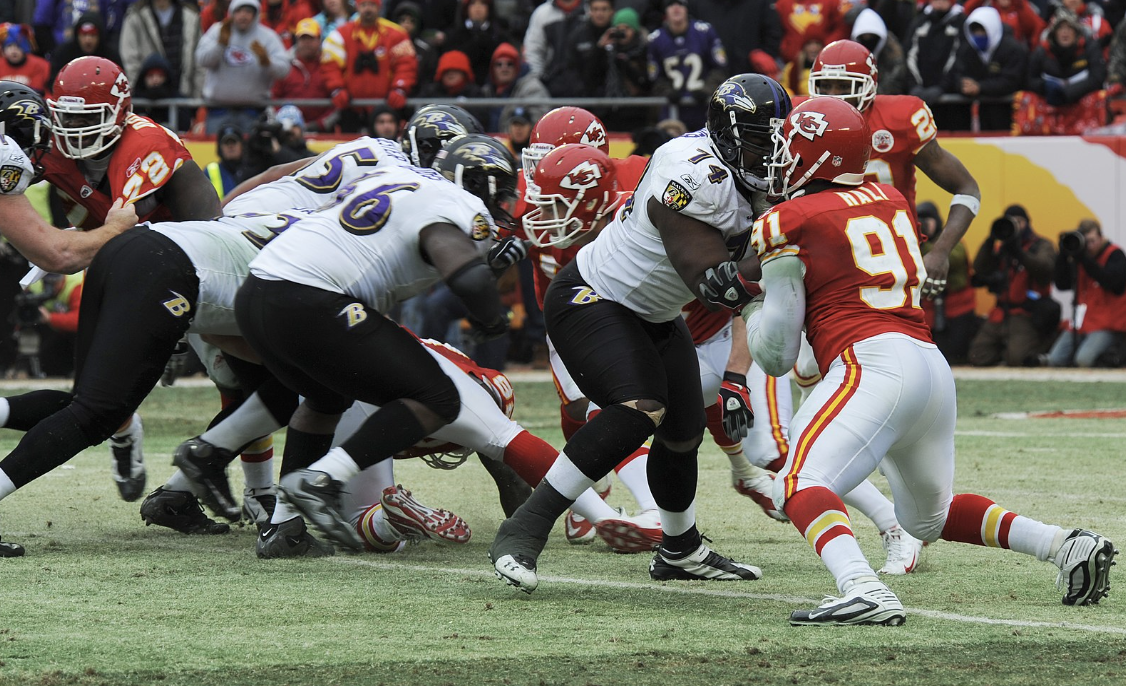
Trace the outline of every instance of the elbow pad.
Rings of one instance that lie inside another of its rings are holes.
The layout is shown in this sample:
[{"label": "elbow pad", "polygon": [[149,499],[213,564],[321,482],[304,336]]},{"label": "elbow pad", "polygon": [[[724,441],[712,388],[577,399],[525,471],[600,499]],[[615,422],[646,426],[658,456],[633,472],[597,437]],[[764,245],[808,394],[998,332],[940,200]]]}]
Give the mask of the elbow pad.
[{"label": "elbow pad", "polygon": [[704,275],[704,279],[699,286],[700,295],[703,300],[726,308],[738,313],[745,306],[757,295],[761,292],[761,288],[755,283],[746,280],[739,272],[737,263],[733,261],[727,261],[707,270]]},{"label": "elbow pad", "polygon": [[496,324],[499,320],[504,318],[497,288],[496,278],[482,259],[474,259],[458,269],[445,280],[448,287],[465,305],[471,317],[487,327]]}]

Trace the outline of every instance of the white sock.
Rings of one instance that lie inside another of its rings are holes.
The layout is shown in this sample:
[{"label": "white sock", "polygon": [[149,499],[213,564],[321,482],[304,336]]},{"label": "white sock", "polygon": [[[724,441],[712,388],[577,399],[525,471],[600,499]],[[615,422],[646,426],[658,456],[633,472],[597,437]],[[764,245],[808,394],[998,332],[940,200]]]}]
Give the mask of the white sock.
[{"label": "white sock", "polygon": [[841,498],[850,510],[858,510],[870,519],[881,533],[899,524],[894,512],[894,504],[870,481],[866,480],[851,491],[845,494]]},{"label": "white sock", "polygon": [[587,489],[581,493],[573,503],[571,509],[577,514],[592,522],[597,522],[609,518],[616,518],[620,516],[619,512],[610,506],[592,489]]},{"label": "white sock", "polygon": [[190,492],[191,490],[189,480],[184,476],[180,470],[176,470],[173,474],[163,486],[163,490]]},{"label": "white sock", "polygon": [[1009,549],[1034,556],[1041,561],[1049,560],[1056,554],[1066,535],[1060,527],[1046,524],[1024,516],[1018,515],[1011,521],[1008,538]]},{"label": "white sock", "polygon": [[683,534],[694,526],[696,522],[695,511],[695,505],[694,500],[687,510],[682,512],[674,512],[659,508],[661,524],[663,533],[667,536],[678,536]]},{"label": "white sock", "polygon": [[648,482],[647,469],[648,453],[634,459],[616,472],[619,479],[631,493],[637,502],[640,511],[646,511],[657,507]]},{"label": "white sock", "polygon": [[839,590],[842,594],[846,585],[850,582],[865,576],[876,577],[875,573],[863,554],[853,535],[840,535],[826,543],[821,552],[821,559],[835,579]]},{"label": "white sock", "polygon": [[6,497],[17,490],[17,488],[6,473],[2,470],[0,470],[0,499]]},{"label": "white sock", "polygon": [[577,468],[565,452],[561,452],[547,472],[544,478],[552,487],[569,500],[576,500],[582,493],[590,488],[594,482]]},{"label": "white sock", "polygon": [[242,460],[242,467],[245,487],[249,489],[265,489],[274,486],[273,471],[273,457],[267,460],[250,462],[252,461]]},{"label": "white sock", "polygon": [[10,405],[7,398],[0,398],[0,427],[6,426],[8,420],[10,415]]},{"label": "white sock", "polygon": [[268,435],[281,428],[277,422],[256,393],[248,398],[230,415],[213,427],[205,431],[200,437],[205,441],[220,448],[231,451],[237,450],[260,437]]},{"label": "white sock", "polygon": [[346,483],[343,496],[344,511],[351,513],[355,516],[360,515],[374,505],[380,504],[383,491],[388,487],[395,485],[394,474],[394,459],[387,459],[365,469]]},{"label": "white sock", "polygon": [[323,457],[311,464],[308,469],[327,473],[334,479],[341,481],[346,481],[360,473],[360,468],[347,452],[341,446],[332,449]]}]

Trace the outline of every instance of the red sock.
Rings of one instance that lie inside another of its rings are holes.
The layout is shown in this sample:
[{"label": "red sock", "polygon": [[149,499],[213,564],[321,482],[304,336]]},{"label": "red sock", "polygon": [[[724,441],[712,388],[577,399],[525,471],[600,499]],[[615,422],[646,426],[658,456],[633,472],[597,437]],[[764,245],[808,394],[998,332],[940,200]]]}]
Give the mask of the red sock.
[{"label": "red sock", "polygon": [[561,428],[565,441],[570,441],[571,437],[586,423],[577,421],[569,417],[563,405],[560,406],[561,422]]},{"label": "red sock", "polygon": [[992,547],[1009,548],[1008,536],[1012,522],[1017,515],[1002,508],[989,499],[975,494],[959,494],[954,496],[947,515],[947,519],[941,537],[946,540]]},{"label": "red sock", "polygon": [[722,409],[718,402],[706,408],[707,427],[716,445],[722,449],[739,446],[739,442],[733,443],[724,430],[722,422]]},{"label": "red sock", "polygon": [[811,487],[799,491],[785,502],[784,510],[795,526],[819,556],[827,543],[836,537],[844,535],[854,536],[845,504],[837,495],[825,487]]},{"label": "red sock", "polygon": [[540,483],[560,453],[545,441],[531,434],[525,430],[520,433],[506,446],[503,461],[510,467],[527,483],[534,488]]},{"label": "red sock", "polygon": [[272,435],[268,435],[258,439],[246,447],[241,454],[241,458],[243,462],[264,462],[273,458],[274,454]]}]

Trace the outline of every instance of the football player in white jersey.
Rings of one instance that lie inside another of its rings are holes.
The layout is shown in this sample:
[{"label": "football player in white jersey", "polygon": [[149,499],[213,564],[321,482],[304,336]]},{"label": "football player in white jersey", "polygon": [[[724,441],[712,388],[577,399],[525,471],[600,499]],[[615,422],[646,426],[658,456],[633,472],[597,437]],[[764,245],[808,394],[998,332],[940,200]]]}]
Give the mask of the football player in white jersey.
[{"label": "football player in white jersey", "polygon": [[762,570],[721,556],[706,545],[696,527],[694,508],[698,449],[706,422],[695,347],[679,312],[693,298],[737,311],[758,292],[750,282],[758,278],[757,260],[744,261],[756,208],[767,208],[765,172],[772,131],[791,108],[789,97],[777,82],[757,74],[743,74],[726,80],[711,97],[707,128],[674,139],[656,151],[629,204],[554,278],[545,298],[545,321],[557,351],[584,395],[604,409],[576,432],[529,500],[501,525],[489,554],[499,579],[530,593],[538,586],[537,560],[554,522],[576,498],[650,436],[654,437],[646,471],[660,514],[664,537],[649,567],[652,579],[759,579]]},{"label": "football player in white jersey", "polygon": [[[278,525],[296,516],[292,506],[337,543],[357,550],[363,545],[341,506],[341,484],[364,469],[405,450],[455,418],[461,405],[456,388],[418,341],[381,313],[442,279],[466,304],[475,333],[484,338],[503,334],[508,328],[495,287],[496,278],[483,259],[495,230],[493,216],[506,214],[502,204],[515,198],[515,164],[502,144],[484,135],[459,137],[438,155],[434,170],[407,167],[380,169],[339,192],[335,200],[270,243],[251,264],[251,272],[236,297],[236,313],[242,334],[273,375],[305,398],[290,420],[280,485],[284,496],[262,537],[274,536]],[[381,406],[345,444],[329,450],[336,422],[355,399]]]}]

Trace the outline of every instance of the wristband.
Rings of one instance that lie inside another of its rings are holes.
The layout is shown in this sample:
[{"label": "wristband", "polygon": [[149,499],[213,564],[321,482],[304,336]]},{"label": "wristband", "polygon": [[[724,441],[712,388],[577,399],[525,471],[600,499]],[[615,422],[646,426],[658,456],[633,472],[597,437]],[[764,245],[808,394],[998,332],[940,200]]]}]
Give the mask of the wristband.
[{"label": "wristband", "polygon": [[731,383],[746,387],[747,383],[746,375],[737,373],[737,372],[726,371],[723,375],[722,380]]},{"label": "wristband", "polygon": [[975,217],[980,212],[980,199],[970,195],[964,194],[955,194],[951,201],[950,206],[961,205],[967,208]]}]

